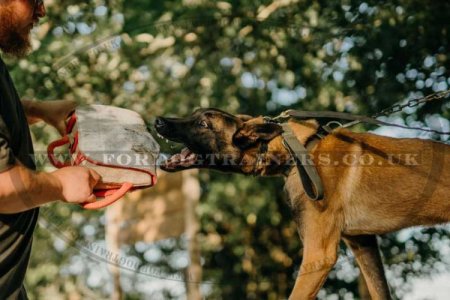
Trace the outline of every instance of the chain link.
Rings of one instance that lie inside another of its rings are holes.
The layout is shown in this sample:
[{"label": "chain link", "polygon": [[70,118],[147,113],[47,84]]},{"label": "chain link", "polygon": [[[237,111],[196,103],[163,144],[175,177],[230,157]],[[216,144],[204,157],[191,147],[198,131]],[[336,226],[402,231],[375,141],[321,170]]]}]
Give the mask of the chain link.
[{"label": "chain link", "polygon": [[[393,113],[402,111],[405,107],[415,107],[423,103],[441,99],[448,97],[450,94],[450,89],[448,90],[434,93],[422,98],[413,99],[409,101],[404,104],[396,104],[383,110],[376,114],[371,117],[366,117],[380,124],[381,121],[375,119],[380,116],[388,116]],[[419,127],[404,126],[396,124],[391,124],[383,122],[385,126],[386,125],[399,127],[409,129],[421,130],[438,134],[450,135],[450,132],[440,131],[431,129],[427,129]],[[277,117],[271,118],[266,119],[267,122],[274,122],[279,123],[284,122],[293,116],[289,112],[296,112],[292,110],[288,110],[283,112]],[[347,128],[355,125],[364,121],[359,119],[343,124],[339,124],[338,127]],[[324,128],[326,127],[331,128],[328,126],[334,122],[332,121],[327,124]],[[361,116],[358,117],[361,118]]]},{"label": "chain link", "polygon": [[431,94],[425,97],[414,99],[411,100],[404,104],[396,104],[388,108],[384,109],[371,117],[376,118],[380,116],[389,116],[390,114],[402,111],[404,108],[409,107],[415,107],[423,103],[429,102],[431,101],[445,98],[450,95],[450,89],[448,90]]}]

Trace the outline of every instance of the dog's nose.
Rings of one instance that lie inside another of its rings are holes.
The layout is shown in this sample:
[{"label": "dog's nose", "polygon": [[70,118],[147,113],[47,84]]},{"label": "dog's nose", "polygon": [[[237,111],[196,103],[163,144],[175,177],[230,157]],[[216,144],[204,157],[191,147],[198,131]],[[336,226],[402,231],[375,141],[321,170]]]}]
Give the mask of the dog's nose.
[{"label": "dog's nose", "polygon": [[166,124],[165,120],[163,118],[159,117],[158,117],[155,122],[155,127],[157,128],[161,128],[165,126]]}]

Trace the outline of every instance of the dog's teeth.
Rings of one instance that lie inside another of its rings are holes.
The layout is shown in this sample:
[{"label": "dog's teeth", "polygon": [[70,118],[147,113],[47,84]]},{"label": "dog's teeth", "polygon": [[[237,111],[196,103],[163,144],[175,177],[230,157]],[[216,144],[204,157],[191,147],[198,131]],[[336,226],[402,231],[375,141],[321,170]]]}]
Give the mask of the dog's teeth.
[{"label": "dog's teeth", "polygon": [[158,166],[168,162],[170,161],[170,156],[164,153],[160,153],[157,159],[157,164]]},{"label": "dog's teeth", "polygon": [[189,156],[191,152],[188,148],[184,148],[181,152],[181,155],[185,157]]}]

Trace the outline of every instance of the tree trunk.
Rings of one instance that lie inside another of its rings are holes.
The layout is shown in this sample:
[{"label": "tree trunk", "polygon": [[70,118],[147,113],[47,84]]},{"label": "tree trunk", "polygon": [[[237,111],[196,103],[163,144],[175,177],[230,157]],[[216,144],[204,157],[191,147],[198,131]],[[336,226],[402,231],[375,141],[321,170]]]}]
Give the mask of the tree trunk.
[{"label": "tree trunk", "polygon": [[[105,237],[107,246],[109,250],[112,253],[119,255],[120,253],[120,224],[122,220],[122,207],[125,200],[117,201],[114,205],[110,206],[106,209],[106,224]],[[113,285],[114,283],[113,291],[111,295],[111,300],[119,300],[123,299],[123,291],[121,287],[120,280],[120,267],[113,264],[109,264],[109,268],[113,278]]]},{"label": "tree trunk", "polygon": [[197,177],[198,171],[193,170],[183,172],[183,185],[182,189],[185,201],[185,211],[186,215],[185,219],[186,225],[186,234],[188,241],[188,250],[190,259],[190,263],[186,269],[185,278],[187,293],[187,300],[202,300],[200,286],[202,275],[202,270],[200,260],[200,249],[197,238],[197,234],[199,231],[200,226],[196,211],[200,196],[200,185]]}]

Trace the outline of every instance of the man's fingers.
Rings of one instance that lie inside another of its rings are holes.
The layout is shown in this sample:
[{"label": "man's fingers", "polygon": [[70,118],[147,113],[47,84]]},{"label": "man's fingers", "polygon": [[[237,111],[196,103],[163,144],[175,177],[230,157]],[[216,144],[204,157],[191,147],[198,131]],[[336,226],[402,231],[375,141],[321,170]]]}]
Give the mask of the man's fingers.
[{"label": "man's fingers", "polygon": [[64,121],[61,121],[55,126],[58,131],[62,137],[63,136],[66,134],[66,125]]},{"label": "man's fingers", "polygon": [[63,100],[65,105],[66,118],[70,116],[75,110],[77,106],[77,105],[76,101],[72,100]]},{"label": "man's fingers", "polygon": [[44,121],[57,129],[60,134],[63,135],[66,133],[66,121],[69,116],[76,110],[77,104],[74,100],[56,100],[54,101],[46,101],[42,102],[43,110],[45,114],[43,118]]},{"label": "man's fingers", "polygon": [[100,181],[101,177],[98,173],[91,169],[89,169],[90,175],[90,184],[92,188],[96,186],[99,181]]},{"label": "man's fingers", "polygon": [[93,193],[87,198],[86,202],[90,202],[88,203],[94,202],[98,199],[96,197]]},{"label": "man's fingers", "polygon": [[54,108],[56,109],[58,113],[58,117],[66,119],[76,110],[77,104],[75,101],[71,100],[59,100],[53,102],[56,107]]}]

